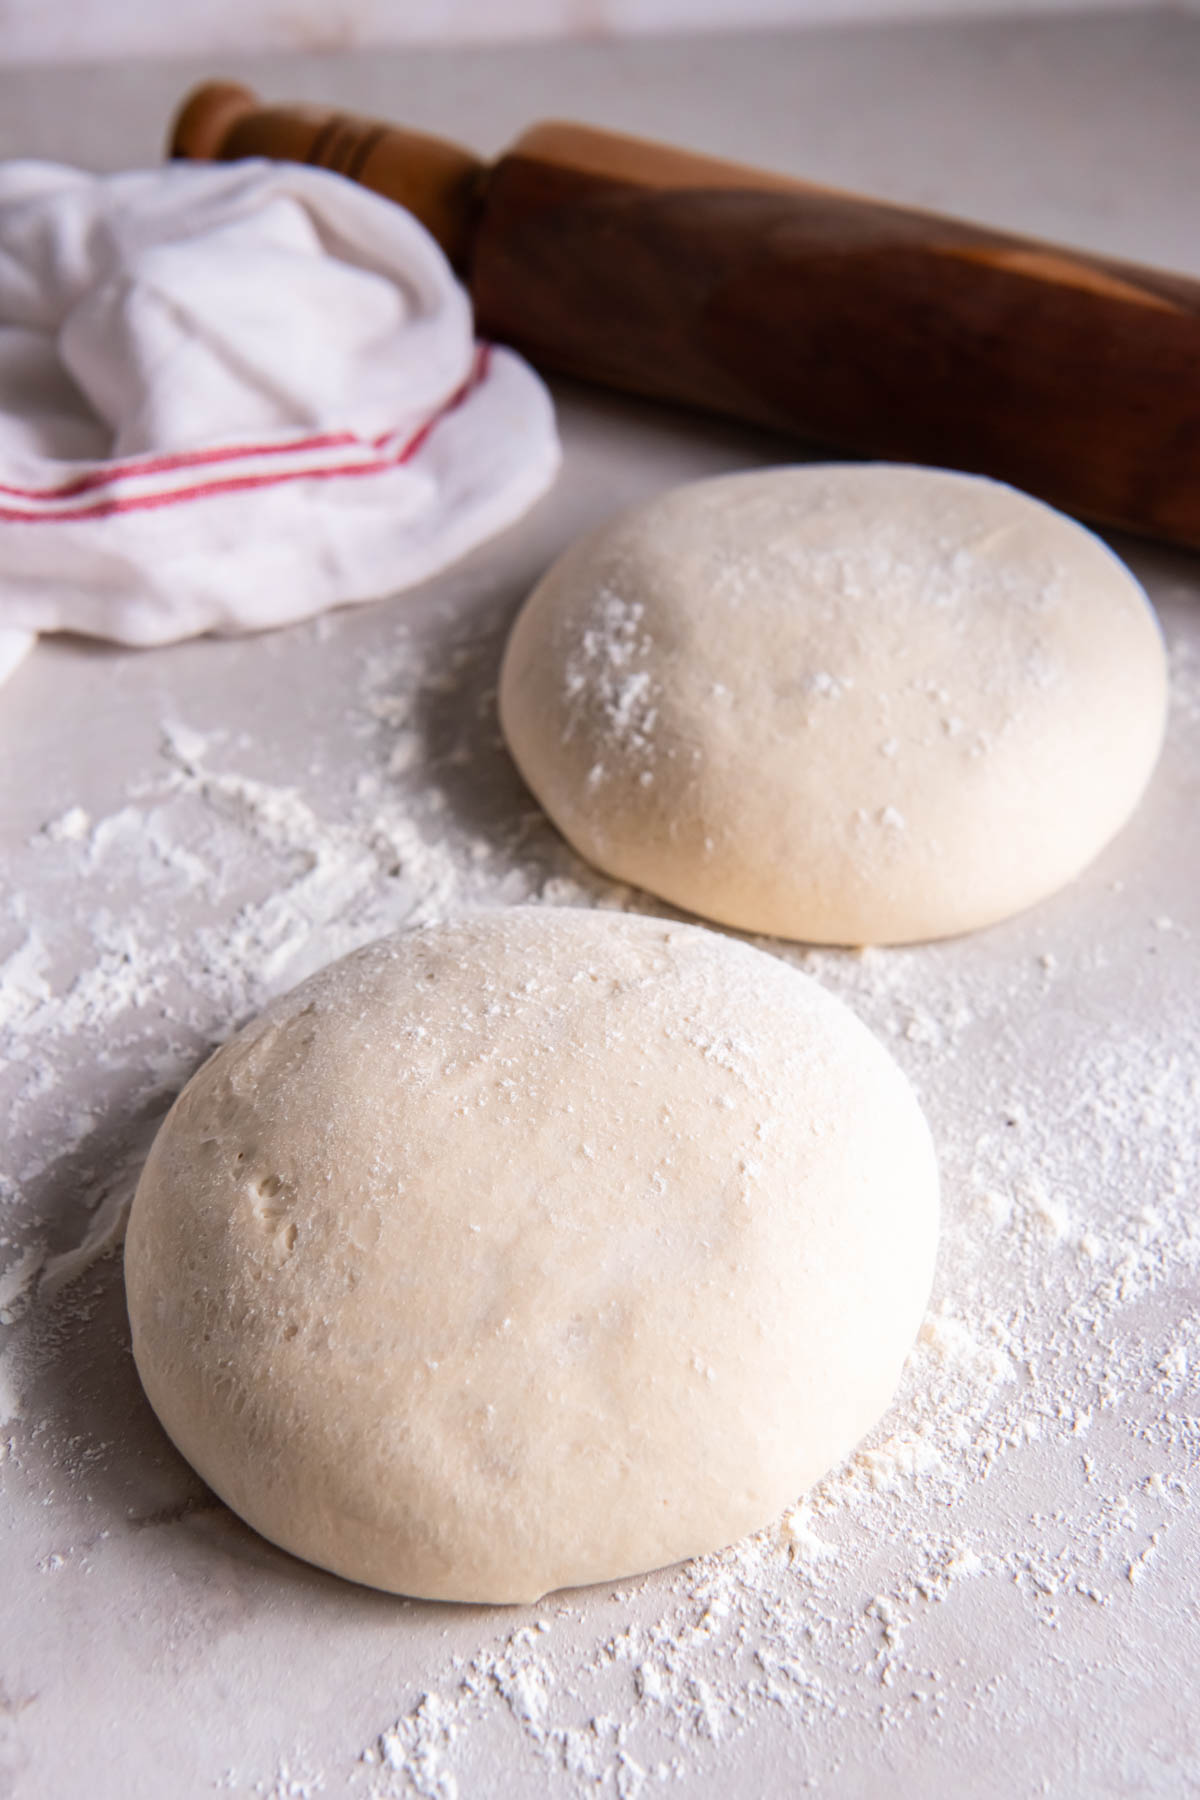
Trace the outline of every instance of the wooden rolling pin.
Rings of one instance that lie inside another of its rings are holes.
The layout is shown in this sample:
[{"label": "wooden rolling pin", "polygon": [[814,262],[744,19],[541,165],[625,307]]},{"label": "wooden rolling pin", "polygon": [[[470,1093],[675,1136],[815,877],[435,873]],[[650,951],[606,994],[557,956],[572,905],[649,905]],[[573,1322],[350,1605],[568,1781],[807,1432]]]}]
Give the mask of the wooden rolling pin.
[{"label": "wooden rolling pin", "polygon": [[704,408],[870,456],[961,468],[1001,478],[1094,521],[1200,549],[1200,282],[826,189],[658,145],[569,124],[536,125],[491,166],[445,141],[312,108],[263,108],[249,89],[209,83],[185,101],[169,145],[173,156],[221,160],[264,155],[334,168],[411,209],[437,237],[471,289],[480,333],[522,350],[536,365],[639,394]]}]

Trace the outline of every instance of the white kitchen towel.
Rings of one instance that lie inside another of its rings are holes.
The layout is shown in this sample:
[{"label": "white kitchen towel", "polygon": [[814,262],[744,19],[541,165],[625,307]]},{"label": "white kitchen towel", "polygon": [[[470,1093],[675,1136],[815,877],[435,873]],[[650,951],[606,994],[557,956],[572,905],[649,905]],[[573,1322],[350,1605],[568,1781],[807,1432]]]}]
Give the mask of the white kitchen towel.
[{"label": "white kitchen towel", "polygon": [[332,606],[384,596],[426,578],[517,518],[552,482],[560,458],[551,402],[541,380],[512,352],[474,343],[469,300],[431,236],[405,211],[331,172],[287,163],[180,164],[104,177],[46,163],[0,165],[0,681],[39,632],[67,630],[142,646],[205,632],[244,632],[300,619]]}]

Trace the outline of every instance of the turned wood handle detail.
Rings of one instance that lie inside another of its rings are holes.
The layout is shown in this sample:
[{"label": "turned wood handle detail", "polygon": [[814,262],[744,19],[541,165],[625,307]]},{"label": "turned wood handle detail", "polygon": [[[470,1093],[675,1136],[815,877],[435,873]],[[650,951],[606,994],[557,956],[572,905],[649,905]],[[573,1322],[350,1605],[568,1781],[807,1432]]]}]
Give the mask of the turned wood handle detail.
[{"label": "turned wood handle detail", "polygon": [[418,217],[441,245],[457,269],[465,267],[487,168],[481,160],[446,140],[314,107],[263,108],[253,91],[234,83],[214,82],[200,87],[186,100],[175,121],[168,148],[172,158],[202,160],[235,160],[258,156],[324,167],[357,181],[401,205]]},{"label": "turned wood handle detail", "polygon": [[586,128],[555,124],[534,127],[491,167],[445,141],[310,108],[263,109],[249,90],[213,83],[188,99],[173,129],[172,154],[197,157],[269,156],[330,166],[409,207],[438,238],[471,287],[480,331],[519,348],[540,366],[652,397],[718,411],[860,454],[974,470],[1008,481],[1094,521],[1200,548],[1200,282]]}]

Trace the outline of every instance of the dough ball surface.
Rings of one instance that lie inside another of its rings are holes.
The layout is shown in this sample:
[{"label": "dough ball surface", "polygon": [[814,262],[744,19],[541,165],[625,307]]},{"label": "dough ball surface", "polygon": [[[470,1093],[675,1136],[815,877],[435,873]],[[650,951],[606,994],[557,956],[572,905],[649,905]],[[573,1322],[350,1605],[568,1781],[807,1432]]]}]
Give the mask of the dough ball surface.
[{"label": "dough ball surface", "polygon": [[568,549],[529,597],[510,635],[499,688],[502,728],[523,778],[571,845],[601,869],[699,915],[747,930],[840,945],[916,941],[978,928],[1022,910],[1070,881],[1123,825],[1137,804],[1159,753],[1166,713],[1166,662],[1156,619],[1134,577],[1095,535],[1027,495],[985,479],[900,465],[815,465],[738,474],[687,485],[626,513]]},{"label": "dough ball surface", "polygon": [[237,1513],[288,1551],[361,1582],[413,1595],[469,1601],[529,1601],[555,1588],[617,1578],[714,1549],[763,1524],[847,1454],[887,1407],[926,1303],[935,1251],[938,1179],[928,1130],[910,1087],[882,1047],[840,1002],[777,958],[693,926],[605,912],[516,908],[379,941],[312,977],[221,1048],[185,1087],[157,1137],[135,1197],[126,1245],[126,1278],[136,1364],[152,1404],[177,1447]]}]

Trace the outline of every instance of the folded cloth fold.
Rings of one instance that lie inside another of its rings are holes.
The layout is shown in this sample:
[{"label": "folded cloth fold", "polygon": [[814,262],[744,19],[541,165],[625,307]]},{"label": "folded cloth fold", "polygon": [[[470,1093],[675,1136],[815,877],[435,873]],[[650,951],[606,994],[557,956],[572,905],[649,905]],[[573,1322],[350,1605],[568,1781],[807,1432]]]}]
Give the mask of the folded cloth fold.
[{"label": "folded cloth fold", "polygon": [[515,520],[551,483],[560,459],[551,403],[541,380],[512,352],[474,343],[469,300],[431,236],[403,209],[326,170],[258,161],[224,165],[179,164],[105,177],[31,161],[0,166],[0,681],[40,631],[68,630],[143,646],[209,631],[244,632],[301,619],[333,606],[380,597],[425,579]]}]

